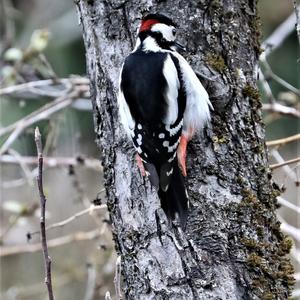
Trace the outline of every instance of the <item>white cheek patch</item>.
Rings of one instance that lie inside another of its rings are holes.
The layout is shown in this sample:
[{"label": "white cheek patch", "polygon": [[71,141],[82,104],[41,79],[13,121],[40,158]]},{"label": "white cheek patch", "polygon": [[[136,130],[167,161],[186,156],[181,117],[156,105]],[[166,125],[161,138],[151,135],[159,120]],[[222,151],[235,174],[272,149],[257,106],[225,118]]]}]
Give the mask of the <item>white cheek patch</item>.
[{"label": "white cheek patch", "polygon": [[151,31],[154,32],[160,32],[165,40],[170,41],[174,41],[175,39],[175,35],[174,37],[173,31],[174,27],[173,26],[169,26],[165,24],[159,23],[157,24],[156,24],[151,27]]}]

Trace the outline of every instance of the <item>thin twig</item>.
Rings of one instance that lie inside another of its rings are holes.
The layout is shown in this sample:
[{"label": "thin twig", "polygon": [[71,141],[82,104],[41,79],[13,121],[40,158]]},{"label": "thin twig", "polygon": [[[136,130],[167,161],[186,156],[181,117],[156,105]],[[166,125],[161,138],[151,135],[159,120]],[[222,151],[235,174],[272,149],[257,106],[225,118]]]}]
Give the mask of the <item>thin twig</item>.
[{"label": "thin twig", "polygon": [[300,162],[300,157],[298,157],[281,163],[270,165],[270,168],[273,170],[281,167],[284,166],[291,164],[293,164],[299,162]]},{"label": "thin twig", "polygon": [[[95,211],[100,210],[104,208],[106,208],[106,206],[105,204],[99,205],[97,206],[92,204],[89,208],[83,210],[62,221],[52,224],[46,227],[46,231],[50,231],[49,230],[62,227],[70,223],[78,218],[87,214],[91,214]],[[29,235],[34,235],[40,232],[38,231],[34,231],[36,232],[30,232]]]},{"label": "thin twig", "polygon": [[265,53],[262,53],[260,56],[260,63],[264,66],[265,70],[265,74],[266,76],[271,78],[288,90],[292,91],[294,93],[299,96],[300,96],[300,90],[296,88],[286,81],[277,75],[272,71],[271,67],[268,62]]},{"label": "thin twig", "polygon": [[122,299],[121,296],[121,256],[118,256],[116,262],[116,267],[114,279],[114,282],[116,294],[116,299],[118,300]]},{"label": "thin twig", "polygon": [[[27,91],[31,91],[31,89],[48,86],[56,86],[57,84],[61,84],[65,85],[67,90],[68,90],[70,88],[70,84],[73,85],[89,85],[89,81],[87,78],[81,77],[75,77],[73,78],[64,78],[55,80],[55,81],[51,79],[35,81],[28,82],[21,84],[11,86],[0,89],[0,96],[3,95],[13,94],[14,93]],[[65,92],[66,90],[62,90],[61,92]]]},{"label": "thin twig", "polygon": [[297,134],[295,135],[280,139],[269,141],[266,142],[267,146],[272,147],[270,146],[275,146],[279,147],[295,141],[300,140],[300,134]]},{"label": "thin twig", "polygon": [[20,120],[4,128],[0,128],[0,137],[12,131],[12,133],[5,142],[2,146],[0,150],[0,155],[4,153],[24,130],[31,125],[37,122],[47,118],[54,113],[63,109],[71,104],[74,98],[78,96],[79,92],[78,90],[74,90],[68,94],[59,98],[52,102],[47,104]]},{"label": "thin twig", "polygon": [[267,99],[269,103],[275,103],[275,98],[271,89],[270,85],[267,80],[266,80],[264,75],[260,68],[259,71],[259,80],[261,84],[263,89],[264,89]]},{"label": "thin twig", "polygon": [[[288,165],[284,165],[286,166],[282,166],[282,169],[286,174],[289,178],[291,180],[294,182],[298,182],[298,178],[297,173]],[[281,155],[277,149],[273,149],[271,152],[272,157],[276,160],[277,163],[284,163],[285,161],[283,157]]]},{"label": "thin twig", "polygon": [[[53,239],[48,241],[48,248],[53,248],[68,244],[74,242],[93,240],[99,237],[104,233],[107,224],[103,224],[102,228],[99,230],[98,228],[94,230],[87,232],[77,232],[73,234],[68,235]],[[40,251],[42,247],[41,243],[34,244],[25,244],[21,245],[11,246],[0,247],[0,257],[15,255],[26,253],[32,253]]]},{"label": "thin twig", "polygon": [[40,223],[43,253],[44,257],[45,273],[45,283],[47,287],[49,300],[54,300],[53,294],[51,274],[51,259],[48,253],[47,239],[46,232],[45,218],[46,204],[46,198],[43,189],[43,163],[42,146],[42,142],[40,133],[38,127],[36,127],[35,132],[35,141],[37,150],[38,158],[39,163],[38,166],[39,171],[37,179],[38,186],[40,198],[41,212]]}]

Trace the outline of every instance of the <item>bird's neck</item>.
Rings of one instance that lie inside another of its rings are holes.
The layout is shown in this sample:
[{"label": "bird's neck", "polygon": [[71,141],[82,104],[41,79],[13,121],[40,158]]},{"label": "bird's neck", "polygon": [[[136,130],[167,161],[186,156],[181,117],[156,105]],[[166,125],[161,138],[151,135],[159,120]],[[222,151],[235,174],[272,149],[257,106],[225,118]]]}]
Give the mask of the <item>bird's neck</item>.
[{"label": "bird's neck", "polygon": [[154,37],[148,36],[142,40],[138,37],[135,47],[133,51],[140,49],[143,51],[148,52],[158,52],[163,50],[158,44]]}]

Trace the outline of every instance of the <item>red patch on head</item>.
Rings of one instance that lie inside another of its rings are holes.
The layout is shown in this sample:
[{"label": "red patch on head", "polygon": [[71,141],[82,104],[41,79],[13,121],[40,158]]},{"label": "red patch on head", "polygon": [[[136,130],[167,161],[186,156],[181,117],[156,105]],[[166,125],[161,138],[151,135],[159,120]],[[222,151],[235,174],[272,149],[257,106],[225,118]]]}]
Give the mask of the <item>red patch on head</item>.
[{"label": "red patch on head", "polygon": [[153,25],[159,23],[159,21],[154,19],[149,19],[145,21],[142,21],[139,31],[140,32],[148,30],[150,30]]}]

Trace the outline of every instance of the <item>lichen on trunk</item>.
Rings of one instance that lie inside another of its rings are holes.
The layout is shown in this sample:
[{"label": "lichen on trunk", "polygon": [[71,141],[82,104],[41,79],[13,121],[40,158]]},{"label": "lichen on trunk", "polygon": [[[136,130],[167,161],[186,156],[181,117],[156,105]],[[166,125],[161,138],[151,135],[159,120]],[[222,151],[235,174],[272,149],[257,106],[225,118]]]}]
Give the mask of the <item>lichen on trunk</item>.
[{"label": "lichen on trunk", "polygon": [[[122,257],[123,289],[125,299],[287,299],[293,282],[293,269],[287,256],[292,242],[283,235],[275,214],[277,197],[281,190],[272,180],[268,164],[263,125],[261,119],[259,94],[256,87],[258,54],[260,50],[256,1],[208,0],[192,1],[182,0],[164,1],[76,0],[82,26],[86,50],[87,72],[90,79],[97,141],[102,152],[107,200],[117,252]],[[209,94],[215,109],[213,113],[212,124],[203,135],[196,136],[188,147],[188,176],[186,180],[191,206],[185,233],[176,224],[170,225],[162,210],[156,193],[148,181],[143,179],[133,161],[134,150],[119,126],[116,97],[119,71],[122,63],[133,47],[135,34],[142,15],[150,11],[166,13],[180,25],[179,39],[186,44],[187,52],[185,56],[199,75]]]}]

